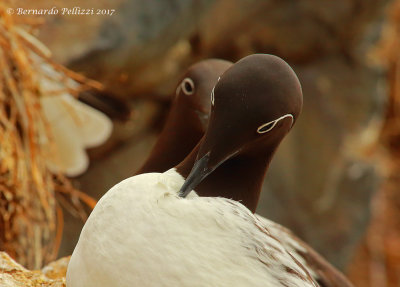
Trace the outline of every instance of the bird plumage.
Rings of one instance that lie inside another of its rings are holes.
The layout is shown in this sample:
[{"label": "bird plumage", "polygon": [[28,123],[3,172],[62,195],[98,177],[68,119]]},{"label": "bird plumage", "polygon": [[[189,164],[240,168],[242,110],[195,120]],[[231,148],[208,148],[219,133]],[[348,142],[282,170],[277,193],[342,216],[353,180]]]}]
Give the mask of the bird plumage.
[{"label": "bird plumage", "polygon": [[99,286],[271,286],[318,286],[312,280],[309,273],[282,244],[273,234],[267,225],[261,221],[239,202],[224,198],[199,197],[193,193],[187,198],[183,199],[176,195],[184,179],[173,169],[163,173],[152,173],[139,175],[125,180],[113,187],[98,203],[85,225],[68,267],[67,286]]},{"label": "bird plumage", "polygon": [[[294,72],[282,59],[269,55],[253,55],[240,61],[222,75],[221,80],[216,86],[210,124],[204,137],[193,151],[176,167],[162,174],[156,173],[142,174],[128,179],[116,185],[101,199],[85,225],[68,269],[67,280],[70,287],[85,286],[128,286],[132,285],[149,286],[352,286],[345,278],[313,250],[282,226],[252,213],[256,207],[264,176],[274,152],[299,115],[302,101],[301,87]],[[260,128],[272,123],[271,127],[260,133]],[[236,118],[250,114],[251,119]],[[193,193],[193,188],[197,191],[200,197]],[[263,61],[261,68],[256,65]],[[269,73],[261,73],[265,68]],[[198,185],[202,180],[205,185]]]}]

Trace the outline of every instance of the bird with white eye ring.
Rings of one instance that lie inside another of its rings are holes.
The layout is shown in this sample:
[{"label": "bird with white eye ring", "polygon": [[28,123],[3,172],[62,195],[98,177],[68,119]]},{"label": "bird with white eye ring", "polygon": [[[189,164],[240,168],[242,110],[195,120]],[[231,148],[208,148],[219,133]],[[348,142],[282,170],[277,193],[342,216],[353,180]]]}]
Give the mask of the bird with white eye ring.
[{"label": "bird with white eye ring", "polygon": [[[352,286],[346,278],[323,258],[317,254],[314,250],[300,239],[295,236],[291,231],[256,214],[254,215],[264,224],[269,227],[273,235],[281,239],[286,248],[295,256],[297,260],[306,266],[315,280],[325,287],[342,286]],[[224,172],[216,170],[220,176],[218,181],[211,175],[203,180],[201,186],[196,188],[201,196],[205,194],[201,187],[206,187],[214,191],[213,196],[222,196],[229,198],[238,197],[238,191],[243,187],[240,185],[236,186],[232,185],[229,193],[224,189],[220,189],[218,186],[220,182],[231,182],[233,177],[229,170],[231,165],[235,170],[235,165],[228,163],[221,166],[226,172],[224,177]],[[291,121],[291,126],[293,125],[294,119],[292,114],[287,114],[265,123],[258,126],[257,133],[260,134],[271,132],[275,128],[277,128],[277,124],[288,117]],[[187,159],[185,164],[179,167],[182,174],[188,175],[195,161],[198,150],[197,147]],[[212,106],[214,105],[214,94],[216,82],[219,82],[220,77],[217,80],[213,77],[214,85],[208,88],[212,90],[210,94],[205,89],[203,95],[204,97],[207,93],[212,95],[210,101]],[[250,191],[242,201],[240,201],[250,208],[252,207],[246,203],[252,204],[254,195]],[[183,80],[178,86],[177,93],[183,95],[182,88]],[[181,134],[178,143],[185,140],[185,135]],[[201,81],[194,77],[197,86],[201,85]],[[170,154],[170,150],[166,150],[166,154]],[[189,124],[183,121],[179,124]],[[181,169],[186,168],[186,172]],[[185,75],[190,77],[193,75]],[[213,186],[216,182],[217,186]],[[271,56],[272,60],[275,57]],[[202,74],[204,79],[205,74]]]},{"label": "bird with white eye ring", "polygon": [[[180,145],[183,143],[188,143],[191,137],[189,132],[196,129],[196,125],[182,118],[178,121],[173,122],[177,115],[184,113],[192,108],[187,104],[182,104],[178,98],[175,98],[170,114],[165,125],[165,130],[161,134],[155,147],[155,150],[160,152],[155,156],[150,156],[142,172],[164,171],[175,165],[186,156],[186,152]],[[280,238],[285,246],[296,258],[300,262],[306,266],[315,280],[322,286],[327,287],[334,287],[339,286],[343,287],[351,285],[346,278],[323,258],[317,254],[314,250],[300,239],[295,236],[291,231],[259,215],[255,215],[264,225],[268,226],[275,237]],[[178,85],[176,91],[176,97],[181,97],[188,96],[190,99],[201,103],[200,99],[205,100],[205,110],[210,109],[206,104],[210,101],[212,107],[214,104],[214,92],[216,83],[220,80],[220,75],[233,64],[226,61],[212,59],[202,61],[192,66],[184,76],[182,81]],[[293,115],[288,114],[261,125],[257,128],[257,133],[261,134],[271,132],[281,120],[290,117],[294,123]],[[228,198],[232,198],[240,187],[230,189],[231,194],[221,192],[210,184],[208,187],[215,191],[214,196],[224,196]],[[195,157],[198,151],[195,149],[192,160],[186,163],[188,174],[195,161]],[[208,120],[203,126],[204,130],[197,130],[197,134],[192,139],[199,138],[203,136]],[[225,177],[219,179],[223,181],[231,181],[231,175],[228,170]],[[194,140],[186,147],[188,150],[194,148],[197,142]],[[211,176],[204,179],[202,184],[205,185],[209,181],[214,181],[213,177]],[[172,141],[170,131],[172,128],[178,131]],[[253,201],[245,199],[241,202],[245,204]],[[189,95],[193,86],[196,94]],[[188,84],[186,89],[182,89],[184,84]],[[253,196],[250,192],[247,196],[251,198]],[[202,192],[199,187],[199,193],[202,194]],[[211,100],[208,98],[211,93]],[[171,127],[172,122],[175,126]],[[179,131],[187,131],[186,133]]]},{"label": "bird with white eye ring", "polygon": [[[301,87],[295,73],[287,64],[277,57],[261,55],[252,55],[235,64],[236,69],[228,69],[214,87],[212,94],[213,102],[208,128],[199,148],[196,161],[190,175],[186,170],[187,179],[181,190],[183,197],[195,187],[197,193],[206,196],[212,196],[216,193],[220,196],[240,201],[254,212],[257,205],[260,190],[265,172],[279,143],[290,130],[296,121],[302,106]],[[227,173],[233,178],[241,178],[242,182],[220,180],[227,177]],[[260,72],[260,66],[262,62],[268,63],[269,69]],[[207,181],[202,184],[202,179],[207,177]],[[261,63],[256,63],[258,59]]]},{"label": "bird with white eye ring", "polygon": [[[248,197],[258,197],[257,183],[262,179],[273,153],[280,141],[291,128],[301,109],[301,90],[296,76],[287,64],[279,58],[268,55],[253,55],[243,59],[225,73],[215,92],[218,110],[213,109],[205,137],[187,158],[175,168],[161,174],[153,173],[136,176],[122,182],[111,189],[99,202],[86,223],[68,267],[67,280],[68,287],[83,286],[114,286],[116,281],[121,286],[139,285],[144,286],[191,286],[195,285],[203,286],[317,286],[307,267],[288,251],[282,242],[286,243],[288,232],[276,233],[277,225],[267,220],[261,220],[239,202],[219,197],[198,197],[194,194],[184,199],[178,197],[178,191],[184,180],[179,196],[186,197],[185,191],[192,186],[204,194],[204,190],[200,190],[196,177],[201,177],[200,181],[206,182],[216,173],[227,170],[232,173],[224,175],[219,182],[215,181],[215,194],[219,193],[218,186],[222,182],[238,190],[248,192]],[[268,134],[256,136],[257,123],[267,118],[267,123],[275,120],[275,124]],[[254,84],[262,91],[269,91],[268,103],[262,104],[254,93]],[[258,83],[246,78],[246,74],[261,76],[255,68],[261,62],[262,72],[268,75]],[[268,82],[274,76],[281,77],[287,88]],[[287,116],[279,120],[279,114],[294,116],[289,120]],[[281,102],[280,93],[289,96]],[[277,71],[276,75],[267,74],[269,70]],[[236,112],[241,112],[240,118],[235,120]],[[253,210],[251,200],[245,203]],[[232,141],[223,142],[228,135]],[[331,286],[352,286],[346,284]],[[270,103],[269,111],[264,110]],[[221,145],[228,148],[220,150]],[[236,82],[242,78],[244,82]]]},{"label": "bird with white eye ring", "polygon": [[[219,80],[211,93],[211,103],[213,108],[208,129],[205,136],[196,148],[176,169],[186,180],[180,191],[180,195],[184,197],[189,192],[194,189],[199,196],[214,197],[223,197],[239,201],[251,210],[255,212],[264,177],[270,161],[280,141],[293,126],[298,117],[302,104],[302,95],[300,83],[292,69],[283,60],[271,55],[252,55],[238,62],[236,66],[241,65],[242,71],[236,70],[237,74],[230,69],[223,74],[224,82],[221,88]],[[287,229],[256,214],[263,226],[267,226],[273,236],[280,239],[285,246],[297,260],[305,265],[314,279],[323,287],[349,287],[353,286],[345,276],[310,247]],[[256,67],[265,62],[269,68],[262,73]],[[193,166],[191,170],[186,167]]]},{"label": "bird with white eye ring", "polygon": [[210,102],[209,97],[211,90],[215,85],[220,75],[228,69],[233,63],[228,61],[217,59],[206,59],[190,66],[183,76],[177,87],[171,107],[163,128],[154,146],[145,162],[136,174],[151,172],[163,172],[173,167],[183,160],[191,151],[196,145],[204,134],[208,123],[208,119],[210,108]]}]

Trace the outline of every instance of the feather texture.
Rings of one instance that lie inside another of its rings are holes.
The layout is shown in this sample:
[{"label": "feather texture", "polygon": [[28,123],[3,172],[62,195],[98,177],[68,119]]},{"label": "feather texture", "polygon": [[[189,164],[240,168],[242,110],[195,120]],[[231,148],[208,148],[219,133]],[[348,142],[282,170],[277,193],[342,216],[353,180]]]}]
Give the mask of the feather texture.
[{"label": "feather texture", "polygon": [[199,197],[193,193],[185,199],[178,197],[177,192],[185,180],[172,168],[163,174],[151,173],[138,175],[127,179],[113,187],[98,203],[85,225],[70,261],[67,274],[67,286],[72,287],[87,286],[215,286],[317,286],[306,269],[284,246],[280,240],[273,235],[269,227],[252,214],[247,208],[238,202],[223,198]]}]

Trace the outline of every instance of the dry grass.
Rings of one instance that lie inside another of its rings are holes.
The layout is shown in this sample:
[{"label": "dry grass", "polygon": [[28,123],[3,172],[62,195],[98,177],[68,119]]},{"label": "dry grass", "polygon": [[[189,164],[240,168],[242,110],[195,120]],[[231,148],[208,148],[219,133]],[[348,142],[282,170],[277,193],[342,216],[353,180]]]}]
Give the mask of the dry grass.
[{"label": "dry grass", "polygon": [[[47,167],[42,142],[45,141],[52,142],[52,136],[49,131],[49,125],[42,112],[39,98],[45,96],[39,85],[40,77],[44,76],[38,68],[33,56],[50,65],[62,76],[61,82],[66,82],[71,78],[82,84],[78,87],[72,88],[65,83],[65,89],[76,94],[81,89],[90,86],[100,88],[98,84],[68,70],[61,66],[51,62],[49,51],[33,37],[22,29],[20,25],[15,25],[11,16],[7,14],[5,4],[0,4],[0,160],[0,249],[6,251],[19,262],[25,266],[36,269],[56,258],[61,239],[63,226],[63,218],[60,203],[66,203],[69,209],[82,217],[86,217],[81,201],[92,207],[96,204],[91,198],[75,189],[66,177],[61,174],[52,174]],[[29,24],[22,28],[29,28]]]}]

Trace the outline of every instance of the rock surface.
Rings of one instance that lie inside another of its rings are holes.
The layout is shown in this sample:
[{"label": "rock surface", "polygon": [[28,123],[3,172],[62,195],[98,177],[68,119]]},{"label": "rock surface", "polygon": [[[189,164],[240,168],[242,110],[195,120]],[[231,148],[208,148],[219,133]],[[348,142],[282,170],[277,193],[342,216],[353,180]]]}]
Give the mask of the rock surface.
[{"label": "rock surface", "polygon": [[65,279],[66,269],[69,259],[70,258],[63,258],[56,261],[47,266],[41,271],[40,270],[32,271],[26,269],[15,261],[5,252],[0,252],[0,286],[5,287],[35,287],[39,286],[46,287],[66,287]]},{"label": "rock surface", "polygon": [[[101,1],[93,0],[83,1],[43,0],[27,3],[23,0],[17,0],[14,7],[35,8],[50,8],[56,6],[60,11],[58,15],[52,15],[45,17],[46,23],[40,30],[38,37],[52,50],[56,60],[86,74],[90,78],[96,79],[106,85],[107,89],[121,97],[125,97],[140,93],[151,93],[162,83],[168,82],[172,76],[177,77],[182,68],[180,64],[181,58],[190,51],[185,44],[181,45],[177,44],[181,39],[187,39],[194,31],[200,18],[207,12],[215,0],[176,0],[168,1],[146,0],[133,0]],[[62,8],[74,8],[72,7],[93,8],[95,13],[99,10],[115,10],[114,14],[110,15],[62,15]]]},{"label": "rock surface", "polygon": [[393,287],[400,287],[400,189],[400,160],[400,127],[399,123],[400,117],[400,79],[399,75],[400,59],[400,1],[396,0],[390,5],[383,30],[383,36],[374,53],[378,61],[387,67],[388,96],[384,120],[380,134],[380,145],[381,149],[380,162],[385,171],[383,182],[378,192],[374,197],[372,205],[372,214],[368,229],[359,245],[358,251],[352,262],[349,274],[350,279],[357,283],[358,287],[380,286]]}]

